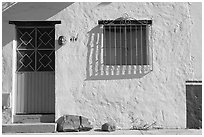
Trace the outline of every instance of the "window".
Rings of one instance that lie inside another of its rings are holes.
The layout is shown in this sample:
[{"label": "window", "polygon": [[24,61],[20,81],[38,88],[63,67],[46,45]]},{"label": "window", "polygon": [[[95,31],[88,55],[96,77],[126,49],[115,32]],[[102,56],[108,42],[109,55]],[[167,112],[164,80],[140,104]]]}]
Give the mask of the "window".
[{"label": "window", "polygon": [[17,54],[17,72],[22,72],[43,71],[55,71],[55,24],[59,24],[61,22],[53,21],[11,21],[8,23],[17,25],[16,26],[16,34],[17,46],[16,50]]},{"label": "window", "polygon": [[102,20],[98,22],[100,23],[98,24],[103,24],[103,45],[104,49],[103,56],[104,65],[150,65],[150,55],[149,36],[149,28],[152,22],[151,20],[117,20],[111,21],[113,20]]},{"label": "window", "polygon": [[55,67],[55,40],[54,41],[55,36],[54,27],[46,27],[48,28],[40,27],[17,27],[17,71],[54,71]]}]

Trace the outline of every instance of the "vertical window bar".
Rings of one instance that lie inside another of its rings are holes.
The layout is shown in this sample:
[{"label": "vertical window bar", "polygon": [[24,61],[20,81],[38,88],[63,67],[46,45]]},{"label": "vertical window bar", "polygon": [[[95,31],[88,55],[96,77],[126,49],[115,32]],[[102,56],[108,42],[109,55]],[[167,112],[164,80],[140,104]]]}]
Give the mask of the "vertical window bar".
[{"label": "vertical window bar", "polygon": [[[146,25],[146,46],[147,54],[146,61],[146,65],[149,66],[149,31],[149,27],[150,26]],[[149,68],[148,66],[148,71],[149,69]]]},{"label": "vertical window bar", "polygon": [[110,59],[109,62],[110,60],[109,65],[113,65],[111,63],[111,26],[109,26],[109,42],[110,46],[109,44],[110,49],[109,54]]},{"label": "vertical window bar", "polygon": [[115,66],[116,64],[116,25],[115,27]]},{"label": "vertical window bar", "polygon": [[141,66],[143,66],[143,48],[142,43],[143,45],[142,40],[143,40],[142,37],[142,24],[141,27],[141,45],[140,43],[141,47]]},{"label": "vertical window bar", "polygon": [[127,66],[127,27],[125,25],[125,63]]},{"label": "vertical window bar", "polygon": [[135,57],[136,59],[136,65],[138,65],[137,56],[138,58],[137,49],[137,34],[138,30],[137,29],[137,25],[135,25],[135,31],[136,29],[135,35],[136,39],[135,37],[136,42],[135,40],[136,44],[135,42],[136,46],[136,49],[135,47],[136,53]]},{"label": "vertical window bar", "polygon": [[[102,24],[101,29],[102,29],[101,32],[102,30],[101,37],[101,45],[100,52],[101,50],[100,59],[100,63],[101,65],[100,70],[100,75],[103,75],[104,65],[104,40],[103,42],[104,36],[104,27]],[[99,66],[100,66],[100,65],[99,65]]]},{"label": "vertical window bar", "polygon": [[106,29],[105,31],[106,26],[104,26],[103,29],[103,35],[104,33],[103,37],[104,41],[103,39],[104,42],[103,45],[104,59],[104,67],[107,63],[106,58],[107,57],[106,54],[107,47],[106,44]]},{"label": "vertical window bar", "polygon": [[122,31],[122,27],[120,25],[120,65],[122,65],[122,35],[121,37]]},{"label": "vertical window bar", "polygon": [[151,37],[150,35],[151,41],[150,49],[151,55],[151,64],[150,65],[152,71],[153,69],[153,37],[152,39],[153,34],[152,25],[151,27]]},{"label": "vertical window bar", "polygon": [[133,33],[131,25],[130,26],[130,41],[131,53],[130,57],[131,61],[131,66],[133,64],[132,57],[132,44],[133,46],[132,41],[132,33]]}]

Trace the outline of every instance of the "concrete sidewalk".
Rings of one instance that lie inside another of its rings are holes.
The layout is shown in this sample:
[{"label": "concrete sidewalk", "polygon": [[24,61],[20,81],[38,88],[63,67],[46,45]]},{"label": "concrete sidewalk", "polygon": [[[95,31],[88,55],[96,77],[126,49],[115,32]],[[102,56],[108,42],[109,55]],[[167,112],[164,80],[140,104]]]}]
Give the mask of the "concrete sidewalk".
[{"label": "concrete sidewalk", "polygon": [[202,135],[202,129],[160,129],[142,130],[117,130],[113,132],[105,132],[95,129],[93,129],[93,130],[85,132],[65,132],[47,133],[4,133],[3,135],[34,135],[32,134],[37,135]]}]

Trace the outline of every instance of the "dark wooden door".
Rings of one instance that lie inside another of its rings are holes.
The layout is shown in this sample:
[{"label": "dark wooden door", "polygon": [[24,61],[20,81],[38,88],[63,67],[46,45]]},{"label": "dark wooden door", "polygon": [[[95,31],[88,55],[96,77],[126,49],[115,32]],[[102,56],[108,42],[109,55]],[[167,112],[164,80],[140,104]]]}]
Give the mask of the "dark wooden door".
[{"label": "dark wooden door", "polygon": [[17,64],[16,77],[17,81],[16,98],[16,114],[41,114],[46,113],[46,114],[55,112],[55,26],[16,26],[17,36],[16,34],[17,44],[17,48],[16,52],[17,56]]}]

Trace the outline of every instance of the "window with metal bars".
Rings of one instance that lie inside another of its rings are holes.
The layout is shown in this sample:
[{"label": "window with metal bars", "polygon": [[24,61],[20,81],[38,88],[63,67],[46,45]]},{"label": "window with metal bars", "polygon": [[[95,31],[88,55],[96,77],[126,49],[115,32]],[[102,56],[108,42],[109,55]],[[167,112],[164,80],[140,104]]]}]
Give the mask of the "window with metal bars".
[{"label": "window with metal bars", "polygon": [[151,20],[132,20],[125,19],[121,20],[100,20],[99,23],[103,25],[103,49],[104,47],[103,57],[104,65],[150,65],[150,58],[151,54],[150,50],[149,41],[150,38],[149,33],[152,22]]},{"label": "window with metal bars", "polygon": [[37,26],[38,27],[32,26],[16,26],[17,32],[17,70],[18,72],[29,71],[54,71],[55,67],[55,40],[54,41],[55,35],[54,26],[45,27],[41,27]]}]

